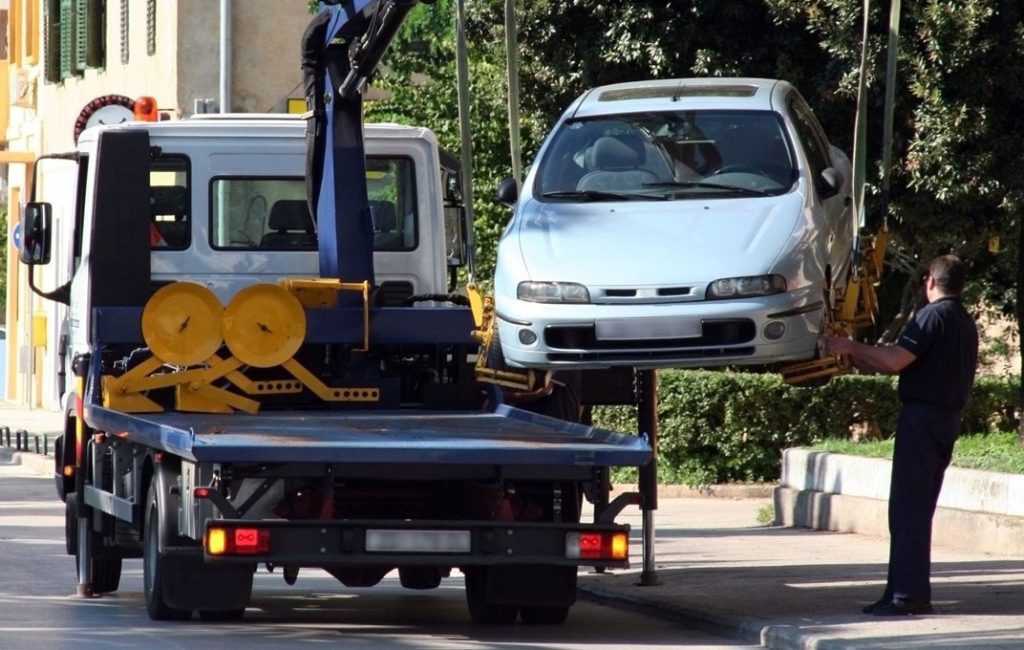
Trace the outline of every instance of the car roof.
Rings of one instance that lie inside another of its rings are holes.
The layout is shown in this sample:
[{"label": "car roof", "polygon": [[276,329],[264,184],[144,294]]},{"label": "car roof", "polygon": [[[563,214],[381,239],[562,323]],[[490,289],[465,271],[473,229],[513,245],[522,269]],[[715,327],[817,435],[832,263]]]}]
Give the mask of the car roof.
[{"label": "car roof", "polygon": [[791,87],[787,82],[773,79],[751,78],[684,78],[640,81],[600,86],[587,91],[577,101],[572,117],[590,117],[611,114],[666,110],[736,109],[741,110],[776,110],[782,95]]}]

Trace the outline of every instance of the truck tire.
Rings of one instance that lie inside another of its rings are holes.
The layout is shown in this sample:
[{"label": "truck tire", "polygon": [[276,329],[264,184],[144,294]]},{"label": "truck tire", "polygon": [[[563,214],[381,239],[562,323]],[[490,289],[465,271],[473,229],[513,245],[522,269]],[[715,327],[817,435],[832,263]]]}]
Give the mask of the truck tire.
[{"label": "truck tire", "polygon": [[155,480],[149,490],[145,515],[144,549],[143,553],[144,585],[144,599],[147,611],[152,620],[187,620],[191,615],[191,611],[168,606],[164,597],[163,584],[166,574],[165,561],[160,550],[161,530],[159,502],[159,483]]},{"label": "truck tire", "polygon": [[[118,555],[105,555],[100,543],[98,536],[94,535],[93,546],[93,556],[91,561],[92,593],[97,594],[116,592],[119,587],[122,568],[122,558]],[[66,547],[67,553],[75,558],[76,576],[80,578],[80,568],[78,560],[78,526],[76,492],[68,493],[65,503],[65,527]]]},{"label": "truck tire", "polygon": [[497,625],[507,625],[515,622],[519,609],[514,605],[494,604],[487,601],[486,592],[488,567],[468,567],[464,569],[466,597],[471,620],[474,624]]}]

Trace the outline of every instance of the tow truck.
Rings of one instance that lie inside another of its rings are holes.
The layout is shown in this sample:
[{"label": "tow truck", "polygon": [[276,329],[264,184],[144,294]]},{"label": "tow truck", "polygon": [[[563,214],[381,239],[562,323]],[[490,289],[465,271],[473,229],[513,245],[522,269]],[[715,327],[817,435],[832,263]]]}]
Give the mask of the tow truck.
[{"label": "tow truck", "polygon": [[[79,596],[90,597],[118,590],[123,559],[142,557],[144,607],[155,620],[240,619],[251,600],[254,571],[263,566],[293,585],[302,570],[323,569],[349,587],[370,587],[394,569],[407,589],[434,589],[457,568],[463,574],[470,618],[477,623],[562,623],[574,599],[578,567],[621,568],[629,563],[629,527],[614,520],[638,495],[609,498],[607,476],[611,466],[651,466],[651,441],[515,408],[503,402],[501,371],[487,372],[479,342],[485,339],[486,303],[454,290],[455,270],[467,261],[468,224],[458,204],[457,175],[443,166],[436,139],[428,129],[362,123],[362,90],[414,0],[359,0],[325,4],[302,38],[307,120],[241,115],[101,126],[83,131],[76,152],[53,156],[77,167],[70,241],[71,276],[53,290],[37,287],[32,270],[50,260],[56,235],[52,205],[33,199],[23,211],[21,256],[35,292],[68,305],[67,373],[75,378],[66,398],[66,428],[55,449],[56,490],[65,503],[67,552],[76,557]],[[583,499],[595,501],[593,521],[580,521]]]}]

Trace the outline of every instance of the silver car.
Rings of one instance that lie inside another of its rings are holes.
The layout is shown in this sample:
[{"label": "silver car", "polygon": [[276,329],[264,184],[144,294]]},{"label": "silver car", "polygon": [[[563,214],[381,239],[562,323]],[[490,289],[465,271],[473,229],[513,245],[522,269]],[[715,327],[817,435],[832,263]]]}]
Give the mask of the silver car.
[{"label": "silver car", "polygon": [[516,210],[499,243],[494,290],[498,332],[505,360],[510,366],[535,368],[694,367],[761,364],[811,359],[818,353],[830,288],[846,280],[854,232],[850,193],[851,167],[847,156],[830,144],[802,96],[786,81],[739,78],[644,81],[599,87],[582,94],[564,113],[544,143],[520,193],[513,183],[505,183],[498,196]]}]

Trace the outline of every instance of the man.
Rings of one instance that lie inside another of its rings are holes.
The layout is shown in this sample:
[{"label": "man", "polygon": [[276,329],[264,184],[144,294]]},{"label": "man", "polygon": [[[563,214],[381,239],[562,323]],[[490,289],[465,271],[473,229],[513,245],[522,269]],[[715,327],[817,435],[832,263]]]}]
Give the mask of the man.
[{"label": "man", "polygon": [[961,424],[961,414],[970,393],[977,364],[978,348],[978,327],[962,305],[961,296],[965,281],[964,263],[954,255],[944,255],[932,260],[925,283],[928,304],[918,312],[893,346],[873,346],[838,337],[831,337],[827,344],[831,352],[848,356],[857,368],[873,372],[899,373],[899,395],[901,407],[895,438],[889,505],[890,550],[887,586],[880,600],[864,608],[864,614],[886,615],[931,614],[930,561],[932,519],[943,480]]}]

